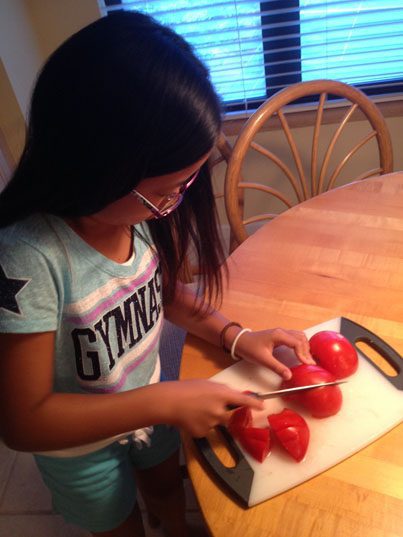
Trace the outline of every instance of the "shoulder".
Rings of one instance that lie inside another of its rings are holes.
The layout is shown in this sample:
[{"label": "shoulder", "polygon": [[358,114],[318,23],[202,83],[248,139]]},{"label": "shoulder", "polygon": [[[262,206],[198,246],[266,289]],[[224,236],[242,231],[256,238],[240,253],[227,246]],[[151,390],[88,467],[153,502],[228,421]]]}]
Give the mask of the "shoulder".
[{"label": "shoulder", "polygon": [[40,214],[35,214],[21,221],[15,223],[7,227],[0,229],[0,250],[3,254],[8,253],[12,250],[13,256],[26,257],[28,263],[31,256],[38,257],[43,257],[49,259],[58,258],[58,252],[62,246],[60,239],[58,239],[56,230],[52,226],[52,220],[47,217]]},{"label": "shoulder", "polygon": [[4,228],[0,229],[0,243],[6,247],[10,245],[18,248],[22,245],[29,245],[32,247],[39,247],[51,244],[50,243],[51,231],[49,224],[44,216],[37,214],[29,217]]},{"label": "shoulder", "polygon": [[41,281],[55,281],[60,279],[63,272],[64,258],[61,254],[62,246],[44,217],[40,215],[34,215],[26,219],[0,230],[0,263],[3,273],[11,275],[15,278],[23,277],[36,278]]},{"label": "shoulder", "polygon": [[0,332],[33,332],[55,330],[57,325],[58,312],[63,297],[61,271],[54,269],[55,265],[51,261],[47,252],[51,250],[51,234],[46,231],[46,223],[34,216],[8,227],[0,230]]}]

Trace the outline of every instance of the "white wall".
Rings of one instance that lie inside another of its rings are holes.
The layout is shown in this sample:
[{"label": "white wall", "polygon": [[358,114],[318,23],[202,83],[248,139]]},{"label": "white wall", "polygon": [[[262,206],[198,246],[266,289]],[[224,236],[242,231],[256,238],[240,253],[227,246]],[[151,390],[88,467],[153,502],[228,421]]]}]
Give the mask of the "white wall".
[{"label": "white wall", "polygon": [[101,16],[97,0],[0,0],[0,54],[1,58],[0,69],[0,128],[2,132],[2,140],[8,144],[6,151],[12,155],[14,161],[17,160],[23,144],[24,132],[24,120],[27,116],[31,92],[38,72],[49,55],[59,44],[73,33]]},{"label": "white wall", "polygon": [[4,170],[12,169],[20,156],[24,144],[25,132],[25,121],[28,115],[30,98],[37,74],[50,53],[70,35],[100,17],[100,12],[97,0],[0,0],[0,133],[1,185],[4,181]]},{"label": "white wall", "polygon": [[35,29],[36,41],[43,61],[65,40],[83,27],[100,18],[100,10],[96,0],[24,0],[24,4],[28,13],[32,27]]},{"label": "white wall", "polygon": [[32,25],[26,9],[25,3],[21,0],[0,0],[0,51],[3,64],[18,103],[24,117],[28,109],[29,98],[33,83],[41,63],[42,59],[36,37],[35,29]]},{"label": "white wall", "polygon": [[96,0],[0,0],[0,51],[2,60],[10,82],[22,112],[25,118],[28,110],[30,96],[35,79],[40,68],[48,56],[62,41],[85,25],[100,17],[100,12]]},{"label": "white wall", "polygon": [[386,121],[391,136],[393,149],[394,161],[394,170],[397,171],[403,170],[403,114],[393,117],[386,117]]}]

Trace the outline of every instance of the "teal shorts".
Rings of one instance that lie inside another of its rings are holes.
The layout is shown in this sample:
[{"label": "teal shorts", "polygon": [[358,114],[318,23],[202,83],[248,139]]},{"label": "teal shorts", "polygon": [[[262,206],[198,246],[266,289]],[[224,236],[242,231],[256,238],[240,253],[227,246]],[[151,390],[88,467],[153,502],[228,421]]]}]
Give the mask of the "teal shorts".
[{"label": "teal shorts", "polygon": [[132,468],[145,469],[158,465],[168,458],[179,449],[180,441],[179,433],[175,428],[162,425],[154,426],[150,447],[143,444],[140,450],[130,435],[126,444],[116,442],[98,451],[83,456],[60,458],[38,455],[34,456],[45,483],[51,491],[54,509],[68,522],[75,524],[91,532],[99,532],[112,530],[122,524],[132,511],[136,501],[136,487]]}]

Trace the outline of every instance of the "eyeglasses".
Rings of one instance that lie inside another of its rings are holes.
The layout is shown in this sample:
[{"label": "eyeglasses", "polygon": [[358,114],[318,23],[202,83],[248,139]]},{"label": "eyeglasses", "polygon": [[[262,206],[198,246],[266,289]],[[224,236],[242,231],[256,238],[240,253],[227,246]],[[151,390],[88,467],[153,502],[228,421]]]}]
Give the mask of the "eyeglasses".
[{"label": "eyeglasses", "polygon": [[199,169],[186,181],[180,186],[179,191],[165,196],[159,207],[158,207],[151,202],[144,196],[135,189],[130,192],[132,195],[152,212],[155,218],[161,218],[165,217],[175,210],[183,201],[184,194],[186,191],[193,183],[196,179],[201,169]]}]

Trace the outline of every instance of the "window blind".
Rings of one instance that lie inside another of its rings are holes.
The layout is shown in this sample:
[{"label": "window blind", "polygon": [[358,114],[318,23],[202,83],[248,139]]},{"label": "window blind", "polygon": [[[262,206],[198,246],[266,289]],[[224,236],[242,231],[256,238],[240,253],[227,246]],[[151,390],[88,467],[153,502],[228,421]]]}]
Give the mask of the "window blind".
[{"label": "window blind", "polygon": [[371,95],[394,95],[403,93],[403,4],[401,0],[271,0],[260,2],[249,0],[217,0],[214,5],[208,0],[99,0],[104,15],[121,9],[142,11],[151,15],[159,21],[171,27],[193,45],[197,53],[210,69],[212,81],[228,110],[253,110],[269,96],[292,83],[322,78],[336,79],[359,87]]}]

